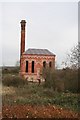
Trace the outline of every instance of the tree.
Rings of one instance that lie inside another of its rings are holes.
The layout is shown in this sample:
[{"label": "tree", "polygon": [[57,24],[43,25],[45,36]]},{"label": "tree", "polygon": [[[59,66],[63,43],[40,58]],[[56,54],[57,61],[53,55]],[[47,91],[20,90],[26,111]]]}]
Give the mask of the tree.
[{"label": "tree", "polygon": [[73,68],[71,69],[76,69],[80,68],[80,43],[79,41],[78,45],[74,46],[70,51],[71,52],[67,54],[67,57],[65,62],[65,66],[68,67]]},{"label": "tree", "polygon": [[[69,54],[67,54],[67,58],[65,62],[67,68],[68,67],[72,69],[76,71],[74,72],[77,72],[75,76],[73,77],[77,77],[74,79],[77,81],[78,87],[78,92],[80,92],[80,42],[78,42],[78,44],[72,48]],[[73,73],[73,75],[74,75],[74,74]],[[77,78],[77,79],[76,80],[76,78]]]}]

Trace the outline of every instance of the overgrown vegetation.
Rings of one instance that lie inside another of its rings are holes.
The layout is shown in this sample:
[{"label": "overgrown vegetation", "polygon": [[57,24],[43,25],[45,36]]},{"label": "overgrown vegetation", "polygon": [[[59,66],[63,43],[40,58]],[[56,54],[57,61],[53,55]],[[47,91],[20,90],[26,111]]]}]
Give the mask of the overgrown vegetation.
[{"label": "overgrown vegetation", "polygon": [[24,78],[23,78],[17,75],[6,74],[8,75],[4,75],[2,79],[2,81],[3,85],[7,86],[11,86],[15,87],[22,86],[28,83],[27,82]]},{"label": "overgrown vegetation", "polygon": [[78,85],[77,87],[78,74],[77,70],[73,70],[68,68],[61,70],[57,70],[53,71],[48,68],[46,69],[44,69],[42,73],[43,73],[42,76],[45,77],[46,81],[45,82],[40,84],[40,85],[37,83],[29,83],[18,75],[18,74],[10,72],[4,73],[2,78],[3,88],[3,100],[2,98],[3,105],[8,104],[10,105],[21,104],[40,105],[58,105],[63,107],[72,109],[73,110],[78,110],[80,109],[78,105],[78,98],[77,91]]},{"label": "overgrown vegetation", "polygon": [[63,91],[63,93],[55,92],[51,89],[47,88],[44,89],[43,85],[38,86],[37,84],[33,83],[28,83],[30,84],[23,86],[25,87],[21,86],[23,87],[19,86],[18,88],[16,87],[3,87],[3,105],[7,104],[10,105],[16,105],[20,104],[22,105],[26,104],[33,105],[56,105],[67,108],[74,110],[78,110],[78,98],[77,94],[68,93],[64,93]]},{"label": "overgrown vegetation", "polygon": [[13,67],[8,67],[4,66],[3,68],[2,66],[2,72],[3,76],[5,74],[19,74],[20,67],[19,66]]},{"label": "overgrown vegetation", "polygon": [[63,91],[66,92],[66,91],[75,92],[77,93],[78,91],[78,70],[74,70],[69,68],[66,68],[62,70],[51,70],[51,69],[47,67],[48,68],[43,69],[43,70],[42,74],[43,72],[42,76],[46,79],[45,80],[44,86],[49,88],[53,88],[55,92],[57,90],[59,92]]}]

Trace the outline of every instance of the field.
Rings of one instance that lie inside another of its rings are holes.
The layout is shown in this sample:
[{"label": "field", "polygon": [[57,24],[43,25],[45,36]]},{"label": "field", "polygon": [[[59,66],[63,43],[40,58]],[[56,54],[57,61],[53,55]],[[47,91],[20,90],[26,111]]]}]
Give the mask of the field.
[{"label": "field", "polygon": [[52,118],[52,117],[56,118],[54,117],[62,118],[60,117],[67,118],[76,118],[78,115],[79,108],[78,107],[78,96],[77,94],[67,93],[62,92],[60,93],[56,91],[53,91],[53,89],[45,88],[44,89],[43,84],[39,85],[37,84],[39,83],[29,83],[27,84],[21,85],[16,87],[12,86],[3,86],[2,101],[3,107],[2,111],[3,115],[3,117],[22,117],[20,118],[24,117],[31,118],[31,117],[35,118],[40,117],[38,118],[43,117],[43,118],[48,117]]},{"label": "field", "polygon": [[12,71],[10,70],[9,72],[3,73],[2,82],[3,85],[2,90],[2,114],[3,118],[78,118],[79,116],[79,111],[80,109],[78,99],[79,101],[79,94],[73,92],[67,91],[66,92],[62,91],[58,91],[53,89],[54,88],[49,88],[44,86],[44,83],[41,83],[40,85],[37,83],[28,82],[23,79],[24,78],[19,77],[18,71],[16,74],[16,70],[13,69],[12,73],[8,73]]}]

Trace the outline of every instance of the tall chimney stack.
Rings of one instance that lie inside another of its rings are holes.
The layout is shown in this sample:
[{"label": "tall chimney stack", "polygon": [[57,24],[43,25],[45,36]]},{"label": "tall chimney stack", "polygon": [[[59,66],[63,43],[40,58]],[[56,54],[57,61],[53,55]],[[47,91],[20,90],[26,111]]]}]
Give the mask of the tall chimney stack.
[{"label": "tall chimney stack", "polygon": [[21,57],[23,52],[25,52],[25,29],[26,21],[25,20],[21,20],[20,24],[21,22],[21,46],[20,53],[20,57]]}]

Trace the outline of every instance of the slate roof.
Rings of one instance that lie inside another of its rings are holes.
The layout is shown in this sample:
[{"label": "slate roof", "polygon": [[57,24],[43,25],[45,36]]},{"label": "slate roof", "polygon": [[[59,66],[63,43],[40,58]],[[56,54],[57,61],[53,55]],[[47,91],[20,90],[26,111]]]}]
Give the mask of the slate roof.
[{"label": "slate roof", "polygon": [[27,50],[22,54],[26,54],[39,55],[50,55],[55,56],[55,54],[53,54],[53,53],[46,49],[31,49],[31,48]]}]

